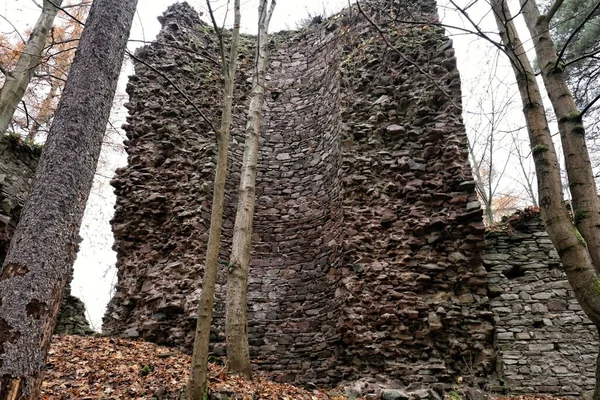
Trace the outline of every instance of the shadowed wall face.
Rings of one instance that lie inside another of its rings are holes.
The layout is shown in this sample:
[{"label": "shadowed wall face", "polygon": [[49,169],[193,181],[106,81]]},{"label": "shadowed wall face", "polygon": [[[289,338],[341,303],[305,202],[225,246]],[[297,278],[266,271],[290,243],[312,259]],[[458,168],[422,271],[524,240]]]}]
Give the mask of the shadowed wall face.
[{"label": "shadowed wall face", "polygon": [[[386,48],[376,32],[354,9],[296,32],[282,32],[271,36],[267,102],[265,106],[257,183],[257,199],[249,289],[249,329],[251,353],[262,369],[279,371],[278,379],[330,384],[344,378],[380,374],[410,382],[450,381],[470,368],[484,375],[491,364],[492,319],[486,295],[486,275],[478,255],[483,242],[483,226],[466,155],[466,137],[460,115],[460,85],[453,50],[443,31],[425,25],[407,26],[387,22],[391,40],[407,59]],[[119,170],[113,184],[118,195],[113,227],[118,260],[118,286],[104,319],[104,330],[190,349],[192,343],[207,237],[215,151],[214,133],[163,75],[175,82],[218,125],[221,90],[215,37],[186,3],[170,7],[160,20],[164,26],[157,40],[137,54],[161,73],[138,63],[128,86],[130,115],[126,124],[129,167]],[[218,285],[213,341],[216,354],[224,354],[223,309],[225,275],[234,216],[253,55],[252,38],[244,38],[236,97],[221,258],[222,270]],[[425,0],[409,11],[427,22],[437,18],[434,2]],[[367,10],[380,23],[399,9],[384,8]],[[468,366],[460,361],[467,356],[474,361]]]}]

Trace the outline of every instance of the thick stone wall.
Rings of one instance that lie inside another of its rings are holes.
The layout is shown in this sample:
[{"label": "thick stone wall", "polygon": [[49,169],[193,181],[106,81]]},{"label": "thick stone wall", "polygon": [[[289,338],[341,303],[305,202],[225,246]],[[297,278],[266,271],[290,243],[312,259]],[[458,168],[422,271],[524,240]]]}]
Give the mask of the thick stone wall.
[{"label": "thick stone wall", "polygon": [[[450,382],[457,376],[474,378],[486,375],[492,368],[492,315],[489,309],[486,286],[486,270],[481,266],[479,253],[484,239],[480,205],[474,192],[471,172],[467,159],[467,141],[460,111],[460,82],[451,42],[438,27],[391,24],[386,26],[389,37],[402,54],[386,48],[385,43],[371,30],[361,30],[359,36],[349,38],[352,48],[343,65],[345,97],[343,119],[345,124],[343,178],[344,196],[343,311],[341,323],[343,365],[357,375],[364,371],[373,371],[406,384],[414,383]],[[422,1],[410,9],[412,19],[428,21],[436,18],[435,2]]]},{"label": "thick stone wall", "polygon": [[[19,220],[21,210],[28,195],[41,152],[41,147],[25,143],[20,137],[12,135],[5,135],[0,138],[0,267],[4,261],[11,240]],[[90,328],[85,316],[85,306],[80,300],[70,294],[70,285],[66,286],[61,307],[55,328],[55,333],[64,334],[89,334],[93,332]]]},{"label": "thick stone wall", "polygon": [[[249,329],[251,352],[261,368],[283,372],[278,379],[330,383],[359,376],[382,374],[406,383],[439,381],[450,383],[455,376],[484,375],[492,365],[492,315],[487,301],[486,275],[479,258],[484,229],[467,159],[466,138],[461,120],[459,79],[451,43],[439,29],[428,26],[403,26],[387,21],[393,42],[403,55],[385,48],[376,31],[354,9],[299,31],[274,34],[270,43],[269,83],[263,123],[249,291]],[[104,330],[187,348],[191,347],[207,237],[214,159],[214,133],[162,74],[183,89],[214,122],[218,120],[221,87],[214,36],[186,3],[170,7],[160,20],[164,26],[157,40],[137,53],[152,69],[139,62],[128,86],[130,115],[126,123],[128,167],[118,171],[113,183],[118,197],[113,225],[118,260],[118,286],[104,319]],[[234,213],[247,99],[252,66],[252,38],[247,38],[242,46],[240,79],[236,95],[236,103],[221,264],[225,269]],[[216,354],[223,354],[223,275],[219,280],[213,340]],[[426,22],[437,18],[434,1],[424,0],[409,11]],[[373,17],[385,19],[385,11]]]},{"label": "thick stone wall", "polygon": [[526,210],[511,218],[506,228],[488,232],[484,264],[488,271],[490,303],[496,319],[495,345],[498,374],[500,385],[490,389],[507,390],[514,393],[560,393],[564,395],[577,395],[594,388],[595,359],[598,351],[598,337],[596,328],[585,315],[576,300],[559,260],[558,255],[547,234],[537,212]]}]

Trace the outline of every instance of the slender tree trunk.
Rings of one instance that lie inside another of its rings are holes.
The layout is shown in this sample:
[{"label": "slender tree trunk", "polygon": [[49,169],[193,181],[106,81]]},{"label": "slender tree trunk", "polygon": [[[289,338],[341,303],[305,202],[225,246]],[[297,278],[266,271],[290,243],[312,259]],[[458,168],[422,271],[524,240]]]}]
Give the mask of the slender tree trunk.
[{"label": "slender tree trunk", "polygon": [[222,36],[220,41],[222,60],[222,71],[224,78],[224,95],[220,131],[216,132],[218,148],[217,163],[214,181],[211,219],[201,296],[198,307],[198,313],[193,350],[191,372],[188,387],[188,396],[190,400],[205,400],[208,390],[208,384],[207,380],[210,333],[218,268],[218,260],[222,227],[224,197],[230,132],[232,121],[233,93],[238,62],[239,34],[241,17],[240,6],[240,0],[235,0],[234,7],[234,24],[228,61],[225,58],[225,51]]},{"label": "slender tree trunk", "polygon": [[471,161],[472,165],[472,169],[475,176],[476,186],[476,191],[480,198],[483,202],[485,207],[485,217],[488,225],[493,225],[493,211],[491,207],[491,202],[488,197],[486,189],[486,184],[481,173],[481,167],[483,160],[480,162],[477,161],[477,157],[475,155],[475,150],[472,144],[469,141],[468,146],[469,154]]},{"label": "slender tree trunk", "polygon": [[540,211],[550,238],[557,250],[569,281],[581,307],[595,325],[600,328],[600,301],[598,276],[584,240],[572,221],[563,202],[563,195],[560,177],[560,171],[555,150],[550,133],[540,93],[533,70],[514,27],[514,23],[505,0],[494,0],[492,6],[504,46],[511,60],[523,104],[523,110],[527,124],[537,175]]},{"label": "slender tree trunk", "polygon": [[32,187],[6,257],[0,277],[0,399],[35,399],[39,397],[43,369],[64,287],[74,260],[80,226],[86,202],[91,188],[104,134],[117,84],[137,0],[94,0],[52,127],[50,130]]},{"label": "slender tree trunk", "polygon": [[233,237],[231,257],[228,268],[227,302],[226,313],[226,328],[228,367],[229,372],[251,377],[252,373],[249,356],[249,348],[247,330],[247,295],[248,275],[251,247],[252,227],[255,204],[255,186],[259,145],[259,139],[265,94],[267,59],[268,27],[276,2],[272,0],[269,8],[267,0],[261,0],[259,7],[259,29],[257,39],[257,54],[256,67],[253,74],[253,84],[252,95],[249,107],[245,144],[239,190],[239,195]]},{"label": "slender tree trunk", "polygon": [[573,205],[573,218],[578,229],[585,240],[596,269],[600,274],[600,201],[598,197],[594,176],[586,143],[585,132],[581,116],[571,92],[567,85],[563,67],[558,61],[556,50],[549,31],[549,21],[546,15],[541,15],[534,0],[520,0],[523,11],[523,15],[533,40],[535,50],[542,73],[543,81],[557,118]]},{"label": "slender tree trunk", "polygon": [[0,92],[0,134],[4,134],[8,128],[18,104],[22,99],[34,73],[39,64],[44,46],[49,32],[53,24],[54,19],[63,0],[57,0],[51,1],[44,0],[41,14],[37,21],[13,71],[8,72],[5,82]]}]

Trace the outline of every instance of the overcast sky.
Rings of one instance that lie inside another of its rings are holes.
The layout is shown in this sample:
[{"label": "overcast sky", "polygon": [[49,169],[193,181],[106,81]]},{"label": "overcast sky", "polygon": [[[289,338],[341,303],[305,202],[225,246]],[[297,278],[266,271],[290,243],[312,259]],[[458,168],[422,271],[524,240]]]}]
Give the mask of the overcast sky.
[{"label": "overcast sky", "polygon": [[[82,225],[81,235],[84,239],[75,266],[75,274],[72,286],[72,292],[86,303],[89,318],[94,328],[99,329],[106,304],[109,300],[111,287],[116,283],[115,253],[110,250],[112,243],[112,236],[109,223],[112,213],[114,198],[109,182],[115,168],[123,165],[126,161],[125,156],[105,151],[102,164],[95,181]],[[490,48],[482,41],[470,36],[459,34],[453,38],[463,82],[463,102],[466,104],[486,86],[478,83],[479,79],[490,79],[479,75],[490,70],[489,65],[497,61],[489,55]],[[279,0],[269,30],[273,32],[295,28],[299,21],[317,15],[331,15],[348,5],[348,0]],[[166,0],[140,0],[131,33],[129,48],[133,50],[142,44],[136,41],[152,41],[161,27],[156,18],[174,1]],[[39,14],[39,9],[32,0],[7,0],[0,7],[0,13],[22,32],[33,25]],[[257,24],[257,0],[242,0],[242,30],[247,33],[253,33]],[[481,0],[470,9],[471,15],[478,21],[482,21],[483,31],[495,31],[486,2]],[[440,16],[445,23],[468,27],[467,23],[462,21],[446,7],[447,0],[438,0]],[[120,83],[120,98],[125,102],[124,88],[126,77],[132,73],[131,65],[124,67],[123,78]],[[197,10],[207,15],[204,1],[195,0],[188,2]],[[0,32],[9,32],[13,29],[6,21],[0,18]],[[510,71],[505,68],[507,62],[499,61],[505,65],[495,69],[502,74],[510,76]],[[120,109],[120,116],[112,117],[116,126],[120,126],[119,118],[124,118],[124,109]],[[214,9],[222,18],[224,7],[217,4]],[[470,116],[465,115],[467,124]]]}]

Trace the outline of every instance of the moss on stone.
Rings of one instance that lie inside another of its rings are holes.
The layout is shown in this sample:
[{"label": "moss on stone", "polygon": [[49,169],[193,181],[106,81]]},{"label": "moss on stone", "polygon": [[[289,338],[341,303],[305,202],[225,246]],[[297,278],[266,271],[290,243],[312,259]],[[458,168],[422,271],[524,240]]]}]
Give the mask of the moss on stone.
[{"label": "moss on stone", "polygon": [[[593,290],[594,294],[598,297],[600,297],[600,277],[597,277],[593,285]],[[596,367],[598,368],[598,363]]]},{"label": "moss on stone", "polygon": [[5,140],[7,140],[10,145],[12,149],[22,152],[26,152],[38,157],[40,156],[44,145],[37,144],[30,140],[24,139],[18,134],[13,132],[5,135]]}]

